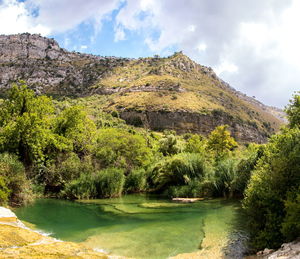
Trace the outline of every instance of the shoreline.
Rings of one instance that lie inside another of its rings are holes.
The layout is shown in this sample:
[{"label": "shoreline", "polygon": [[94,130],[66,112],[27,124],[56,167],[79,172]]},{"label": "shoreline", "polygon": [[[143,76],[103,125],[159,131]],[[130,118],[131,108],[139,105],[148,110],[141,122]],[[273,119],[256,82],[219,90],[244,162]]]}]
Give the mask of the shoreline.
[{"label": "shoreline", "polygon": [[33,257],[38,258],[48,258],[54,259],[63,258],[106,259],[125,259],[125,257],[106,254],[102,251],[89,248],[82,244],[71,242],[62,241],[51,237],[45,233],[29,228],[21,221],[17,217],[11,210],[0,206],[0,258],[21,258],[28,259]]}]

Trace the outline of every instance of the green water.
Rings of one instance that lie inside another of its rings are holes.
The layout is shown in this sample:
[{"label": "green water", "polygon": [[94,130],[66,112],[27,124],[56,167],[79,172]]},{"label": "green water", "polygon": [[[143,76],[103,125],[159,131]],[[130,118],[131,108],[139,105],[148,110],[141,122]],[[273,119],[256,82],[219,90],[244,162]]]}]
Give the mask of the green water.
[{"label": "green water", "polygon": [[90,247],[101,249],[113,254],[139,258],[165,258],[179,254],[197,251],[201,244],[206,243],[212,250],[234,227],[234,222],[238,214],[238,202],[229,202],[218,200],[201,201],[193,204],[182,204],[143,195],[127,195],[122,198],[114,199],[92,200],[77,202],[49,199],[41,199],[29,206],[17,209],[15,212],[20,219],[35,225],[37,229],[50,233],[54,237],[66,241],[83,242]]}]

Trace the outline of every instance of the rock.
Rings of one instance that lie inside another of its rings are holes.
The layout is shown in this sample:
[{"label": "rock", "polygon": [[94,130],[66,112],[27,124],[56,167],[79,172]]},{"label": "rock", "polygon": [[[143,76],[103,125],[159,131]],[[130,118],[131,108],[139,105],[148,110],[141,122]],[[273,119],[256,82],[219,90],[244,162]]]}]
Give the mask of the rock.
[{"label": "rock", "polygon": [[[64,49],[59,47],[58,43],[53,39],[46,38],[36,34],[23,33],[14,35],[0,35],[0,91],[9,88],[11,83],[21,79],[26,81],[28,85],[39,93],[45,94],[68,95],[80,96],[85,95],[89,87],[101,77],[105,72],[109,72],[112,68],[130,60],[125,58],[103,57],[73,52],[69,52]],[[100,67],[105,69],[99,69]]]},{"label": "rock", "polygon": [[295,240],[297,241],[282,244],[281,248],[275,251],[272,249],[264,249],[264,250],[257,253],[258,258],[271,259],[300,259],[300,240]]},{"label": "rock", "polygon": [[172,198],[172,201],[180,202],[185,203],[193,203],[199,201],[204,200],[204,198]]},{"label": "rock", "polygon": [[268,137],[264,132],[260,131],[253,125],[233,118],[224,112],[207,114],[203,114],[196,112],[176,110],[178,111],[152,110],[139,111],[124,108],[126,109],[119,109],[120,117],[129,124],[135,125],[136,121],[140,121],[141,126],[156,131],[163,130],[161,129],[174,130],[180,134],[188,132],[193,133],[197,133],[203,135],[208,135],[216,126],[227,124],[232,135],[236,139],[241,142],[248,142],[265,143]]},{"label": "rock", "polygon": [[50,259],[69,258],[104,259],[113,258],[120,259],[125,257],[111,256],[94,250],[82,244],[70,242],[64,242],[32,230],[24,226],[24,224],[18,220],[15,214],[7,208],[0,207],[0,258],[20,258],[25,259],[33,258]]}]

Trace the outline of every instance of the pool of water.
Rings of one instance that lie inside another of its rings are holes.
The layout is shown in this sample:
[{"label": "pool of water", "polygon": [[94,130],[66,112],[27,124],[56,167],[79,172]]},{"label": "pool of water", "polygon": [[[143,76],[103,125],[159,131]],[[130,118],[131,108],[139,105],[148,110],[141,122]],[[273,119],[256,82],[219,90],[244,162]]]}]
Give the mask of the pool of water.
[{"label": "pool of water", "polygon": [[139,195],[128,195],[121,198],[94,200],[86,200],[78,202],[50,199],[40,199],[28,206],[16,209],[15,212],[21,220],[34,224],[35,228],[51,234],[51,236],[65,241],[82,242],[93,248],[101,249],[113,254],[137,258],[167,258],[178,254],[194,252],[202,248],[213,249],[226,241],[229,232],[234,229],[234,223],[239,213],[239,203],[221,200],[209,200],[186,204],[176,203],[153,196]]}]

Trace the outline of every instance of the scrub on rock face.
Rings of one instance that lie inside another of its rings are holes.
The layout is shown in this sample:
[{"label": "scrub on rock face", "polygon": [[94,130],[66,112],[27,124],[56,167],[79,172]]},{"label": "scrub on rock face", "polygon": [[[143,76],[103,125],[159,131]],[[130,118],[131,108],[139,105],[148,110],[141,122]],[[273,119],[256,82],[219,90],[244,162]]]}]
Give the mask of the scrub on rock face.
[{"label": "scrub on rock face", "polygon": [[199,251],[199,247],[207,249],[220,249],[220,245],[225,245],[228,233],[234,228],[233,224],[237,216],[239,207],[238,203],[219,200],[200,201],[195,203],[182,204],[160,199],[152,196],[136,195],[127,195],[121,198],[81,201],[77,202],[49,199],[41,199],[26,207],[16,209],[15,211],[19,219],[32,223],[39,229],[52,234],[53,237],[67,241],[82,242],[93,248],[102,249],[113,254],[137,258],[165,258],[179,254]]}]

